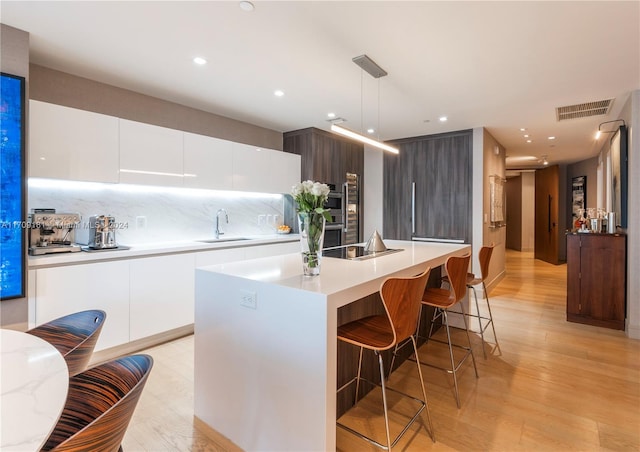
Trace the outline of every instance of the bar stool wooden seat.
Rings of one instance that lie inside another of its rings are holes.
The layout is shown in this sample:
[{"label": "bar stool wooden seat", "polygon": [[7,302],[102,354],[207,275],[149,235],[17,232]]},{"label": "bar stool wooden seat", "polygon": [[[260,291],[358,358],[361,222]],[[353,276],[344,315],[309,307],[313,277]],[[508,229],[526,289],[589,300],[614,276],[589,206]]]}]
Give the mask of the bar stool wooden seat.
[{"label": "bar stool wooden seat", "polygon": [[106,313],[101,310],[88,310],[73,313],[53,320],[26,331],[27,333],[38,337],[50,343],[62,354],[67,364],[70,376],[73,376],[85,370],[90,361],[106,317]]},{"label": "bar stool wooden seat", "polygon": [[[425,290],[422,301],[423,305],[435,307],[429,334],[429,342],[440,342],[448,344],[451,367],[445,368],[432,364],[423,360],[423,364],[443,370],[453,375],[456,404],[460,409],[460,402],[457,378],[456,372],[468,357],[471,356],[476,377],[477,379],[478,374],[468,329],[464,304],[460,303],[467,338],[468,346],[452,343],[448,315],[450,308],[459,303],[463,298],[466,292],[467,272],[470,260],[470,254],[462,257],[449,257],[445,264],[450,288],[448,290],[441,288],[429,288]],[[440,317],[443,321],[447,337],[446,342],[432,338],[434,321]],[[456,362],[453,351],[453,346],[465,350],[464,356]]]},{"label": "bar stool wooden seat", "polygon": [[[381,387],[385,424],[387,445],[384,445],[365,435],[337,421],[338,426],[385,450],[391,450],[422,412],[426,408],[431,438],[435,439],[419,360],[417,366],[422,392],[424,399],[421,400],[386,386],[383,359],[380,352],[393,348],[397,343],[410,339],[417,357],[417,347],[415,337],[421,305],[421,301],[431,268],[427,268],[423,273],[417,276],[405,278],[393,277],[384,281],[380,289],[380,293],[387,315],[375,315],[353,321],[339,327],[337,333],[338,339],[360,347],[358,369],[357,376],[338,389],[338,393],[356,381],[355,403],[357,404],[360,384],[361,381]],[[387,389],[414,400],[419,403],[419,408],[415,414],[400,433],[391,442],[386,391]],[[378,358],[380,374],[380,385],[361,377],[362,359],[364,348],[373,351]]]},{"label": "bar stool wooden seat", "polygon": [[69,390],[65,406],[56,426],[41,451],[68,452],[94,451],[109,452],[122,451],[121,444],[153,365],[153,358],[145,354],[138,354],[115,359],[84,371],[69,379]]}]

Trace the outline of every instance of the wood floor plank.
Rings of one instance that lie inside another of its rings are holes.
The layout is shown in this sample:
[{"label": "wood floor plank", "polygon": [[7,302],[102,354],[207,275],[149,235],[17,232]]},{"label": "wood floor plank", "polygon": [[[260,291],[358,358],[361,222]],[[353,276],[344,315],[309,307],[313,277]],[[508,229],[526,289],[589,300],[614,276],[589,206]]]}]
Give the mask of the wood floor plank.
[{"label": "wood floor plank", "polygon": [[[500,350],[489,328],[485,333],[487,358],[483,360],[479,333],[471,334],[480,377],[476,379],[469,359],[459,374],[461,409],[456,408],[451,375],[423,365],[423,373],[437,442],[432,442],[426,427],[426,414],[408,431],[394,450],[415,451],[452,451],[485,450],[508,451],[640,451],[640,341],[625,338],[624,332],[566,322],[566,265],[557,266],[533,259],[533,253],[507,252],[507,275],[489,294]],[[123,443],[123,449],[129,452],[146,451],[238,451],[232,443],[193,417],[193,337],[189,336],[146,350],[155,359],[155,365]],[[379,439],[385,438],[379,390],[374,390],[343,417]],[[420,390],[415,363],[406,361],[390,376],[389,385],[418,397]],[[337,443],[339,451],[379,451],[343,429],[336,429]],[[412,406],[394,399],[390,403],[391,430],[399,431]],[[438,360],[447,359],[447,347],[427,344],[420,348],[420,357]],[[465,342],[464,332],[456,331],[453,340]],[[484,299],[480,299],[480,311],[486,312]]]}]

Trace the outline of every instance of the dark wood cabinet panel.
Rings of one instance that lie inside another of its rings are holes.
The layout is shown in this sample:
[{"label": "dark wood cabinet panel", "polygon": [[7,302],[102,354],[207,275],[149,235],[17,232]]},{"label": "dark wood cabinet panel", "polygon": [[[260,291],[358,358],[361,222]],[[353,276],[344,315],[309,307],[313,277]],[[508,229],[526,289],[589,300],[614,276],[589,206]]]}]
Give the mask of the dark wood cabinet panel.
[{"label": "dark wood cabinet panel", "polygon": [[362,220],[365,207],[363,200],[362,191],[366,182],[364,176],[364,145],[317,128],[309,128],[290,132],[283,133],[283,151],[301,155],[301,174],[302,180],[312,180],[334,185],[337,191],[341,191],[343,186],[346,182],[346,173],[358,174],[359,186],[359,225],[355,241],[359,241],[363,234],[364,225]]},{"label": "dark wood cabinet panel", "polygon": [[569,234],[567,238],[567,320],[576,322],[617,329],[624,330],[626,307],[626,236],[620,235],[598,234]]},{"label": "dark wood cabinet panel", "polygon": [[400,148],[400,155],[385,154],[383,162],[384,205],[384,237],[393,238],[406,240],[412,237],[422,237],[446,239],[461,239],[467,243],[471,242],[472,184],[472,130],[452,133],[406,139],[393,143]]},{"label": "dark wood cabinet panel", "polygon": [[346,182],[346,172],[359,175],[361,187],[363,183],[364,161],[364,145],[348,140],[326,131],[314,128],[309,128],[285,133],[283,137],[283,151],[301,155],[301,175],[304,181],[308,179],[334,185],[339,187]]}]

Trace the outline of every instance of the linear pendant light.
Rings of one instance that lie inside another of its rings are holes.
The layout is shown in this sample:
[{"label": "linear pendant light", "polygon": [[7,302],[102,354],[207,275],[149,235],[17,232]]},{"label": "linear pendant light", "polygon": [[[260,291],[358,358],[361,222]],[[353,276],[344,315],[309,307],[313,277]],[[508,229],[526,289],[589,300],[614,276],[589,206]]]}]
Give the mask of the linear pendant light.
[{"label": "linear pendant light", "polygon": [[[331,131],[386,151],[397,154],[400,153],[398,149],[371,138],[365,136],[332,123],[331,127]],[[366,55],[361,55],[351,60],[363,70],[370,74],[373,78],[378,79],[389,74],[370,58]],[[378,85],[378,130],[379,128],[379,83]],[[361,103],[362,101],[362,83],[361,85]],[[362,104],[361,106],[361,115],[362,113]]]},{"label": "linear pendant light", "polygon": [[398,149],[383,143],[357,133],[342,127],[332,124],[331,127],[331,131],[359,141],[364,143],[378,148],[390,152],[397,154],[400,153]]}]

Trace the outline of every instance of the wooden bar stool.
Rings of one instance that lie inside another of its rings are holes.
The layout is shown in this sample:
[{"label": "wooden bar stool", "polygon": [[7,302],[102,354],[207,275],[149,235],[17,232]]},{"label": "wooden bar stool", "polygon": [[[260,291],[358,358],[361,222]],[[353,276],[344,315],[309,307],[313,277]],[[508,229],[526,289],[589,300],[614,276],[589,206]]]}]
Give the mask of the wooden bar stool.
[{"label": "wooden bar stool", "polygon": [[[456,402],[459,409],[460,403],[456,372],[468,357],[471,356],[476,377],[479,378],[470,338],[466,316],[466,311],[462,302],[460,305],[469,347],[452,343],[448,318],[449,309],[462,300],[466,292],[466,277],[471,255],[461,257],[449,257],[445,263],[450,289],[434,288],[428,288],[424,293],[422,304],[434,307],[435,309],[429,334],[429,341],[446,343],[448,345],[451,367],[445,368],[425,362],[423,364],[443,370],[453,375]],[[443,318],[448,342],[441,341],[431,337],[434,321],[439,317]],[[456,363],[453,352],[453,346],[465,350],[464,356]]]},{"label": "wooden bar stool", "polygon": [[[380,352],[390,349],[400,342],[411,339],[417,357],[417,347],[415,337],[422,298],[431,268],[427,268],[424,273],[414,277],[403,278],[397,277],[389,278],[382,283],[380,293],[387,315],[374,315],[353,321],[339,327],[337,333],[338,339],[360,347],[358,370],[357,376],[338,389],[338,393],[356,381],[355,401],[357,405],[360,381],[381,387],[386,433],[387,444],[384,445],[365,435],[337,421],[338,426],[385,450],[391,450],[426,407],[431,438],[435,442],[426,394],[419,361],[417,361],[417,367],[424,399],[420,400],[402,392],[386,387],[383,360]],[[416,413],[392,442],[390,435],[386,390],[388,389],[418,402],[420,406]],[[364,348],[372,350],[378,358],[381,382],[379,385],[361,377],[362,358]]]},{"label": "wooden bar stool", "polygon": [[[473,290],[476,307],[476,314],[470,312],[466,315],[469,317],[474,317],[478,319],[479,331],[482,340],[483,348],[482,346],[484,359],[487,357],[484,345],[486,342],[484,336],[486,329],[491,325],[497,349],[501,351],[495,331],[489,299],[485,281],[489,274],[489,267],[494,245],[490,246],[486,246],[482,247],[479,253],[479,260],[481,268],[481,278],[477,278],[474,273],[467,273],[467,279],[466,284],[468,288]],[[485,298],[487,303],[488,313],[488,317],[481,314],[475,286],[482,284]],[[449,281],[447,276],[443,276],[442,280],[448,283]]]},{"label": "wooden bar stool", "polygon": [[[489,273],[489,266],[494,246],[488,246],[482,247],[479,253],[479,260],[481,268],[481,278],[476,278],[474,273],[467,273],[467,287],[473,290],[476,306],[477,315],[471,313],[467,314],[472,317],[477,317],[483,346],[483,355],[486,360],[486,351],[484,345],[486,342],[484,336],[484,331],[491,325],[496,346],[501,352],[496,333],[489,300],[488,293],[485,282]],[[475,286],[480,284],[482,284],[488,310],[488,317],[484,316],[480,313],[476,289]],[[483,325],[483,321],[487,322]]]}]

